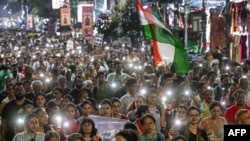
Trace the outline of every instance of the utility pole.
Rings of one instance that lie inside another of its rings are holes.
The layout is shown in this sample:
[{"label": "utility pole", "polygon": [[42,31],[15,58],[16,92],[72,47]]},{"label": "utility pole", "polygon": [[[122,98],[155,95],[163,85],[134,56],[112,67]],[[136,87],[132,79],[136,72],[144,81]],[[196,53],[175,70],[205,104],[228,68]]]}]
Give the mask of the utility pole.
[{"label": "utility pole", "polygon": [[207,18],[206,11],[206,7],[205,0],[202,0],[202,5],[203,9],[202,14],[202,42],[203,50],[206,50],[206,27],[207,21],[206,16]]},{"label": "utility pole", "polygon": [[187,48],[188,40],[188,23],[189,9],[189,5],[188,0],[185,0],[184,11],[184,21],[185,19],[184,24],[184,47]]},{"label": "utility pole", "polygon": [[179,0],[175,0],[174,3],[174,31],[177,33],[179,26],[178,22],[179,14]]},{"label": "utility pole", "polygon": [[225,7],[226,13],[225,12],[226,16],[226,56],[229,58],[231,58],[230,51],[230,31],[231,23],[230,25],[231,20],[229,19],[231,19],[230,12],[230,0],[226,0],[226,9]]}]

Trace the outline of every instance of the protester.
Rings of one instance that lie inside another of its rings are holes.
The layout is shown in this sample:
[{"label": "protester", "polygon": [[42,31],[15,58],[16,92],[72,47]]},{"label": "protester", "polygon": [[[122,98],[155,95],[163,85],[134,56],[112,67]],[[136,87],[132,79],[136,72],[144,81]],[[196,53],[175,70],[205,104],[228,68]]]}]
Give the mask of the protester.
[{"label": "protester", "polygon": [[34,114],[29,114],[25,117],[24,124],[26,127],[26,131],[16,134],[12,141],[18,141],[22,140],[29,141],[43,141],[45,136],[45,134],[40,132],[37,132],[38,126],[39,128],[39,123],[36,115]]}]

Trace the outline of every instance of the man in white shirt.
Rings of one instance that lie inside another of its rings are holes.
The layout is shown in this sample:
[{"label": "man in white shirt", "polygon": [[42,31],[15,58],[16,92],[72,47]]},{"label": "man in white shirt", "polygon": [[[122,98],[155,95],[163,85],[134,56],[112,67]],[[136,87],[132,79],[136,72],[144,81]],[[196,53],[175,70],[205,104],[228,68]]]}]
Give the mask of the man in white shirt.
[{"label": "man in white shirt", "polygon": [[127,94],[126,94],[120,98],[121,104],[121,113],[126,115],[128,111],[126,110],[128,105],[129,105],[129,103],[135,99],[136,94],[138,86],[137,81],[137,80],[133,78],[129,78],[131,79],[128,79],[126,83],[127,89],[128,90]]},{"label": "man in white shirt", "polygon": [[49,64],[46,60],[45,62],[45,57],[42,55],[40,55],[39,58],[39,60],[35,62],[34,61],[33,67],[33,69],[35,72],[39,69],[37,68],[43,67],[45,71],[49,66]]}]

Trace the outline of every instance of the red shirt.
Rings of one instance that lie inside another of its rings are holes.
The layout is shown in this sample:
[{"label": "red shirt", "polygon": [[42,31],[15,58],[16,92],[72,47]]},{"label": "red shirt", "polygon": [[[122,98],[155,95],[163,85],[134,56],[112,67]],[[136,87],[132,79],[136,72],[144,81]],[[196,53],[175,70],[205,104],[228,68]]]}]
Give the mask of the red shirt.
[{"label": "red shirt", "polygon": [[[225,111],[224,115],[229,125],[233,125],[237,124],[235,117],[236,113],[239,109],[236,103],[235,105],[233,105],[227,108]],[[245,109],[249,109],[250,111],[250,107],[246,105],[245,108]]]},{"label": "red shirt", "polygon": [[73,133],[77,133],[78,131],[78,129],[79,125],[77,121],[75,120],[72,121],[71,119],[70,121],[65,119],[62,121],[62,124],[60,132],[61,137],[61,141],[66,141],[66,139],[64,135],[66,134],[69,135]]},{"label": "red shirt", "polygon": [[127,119],[126,115],[122,114],[121,115],[120,119]]}]

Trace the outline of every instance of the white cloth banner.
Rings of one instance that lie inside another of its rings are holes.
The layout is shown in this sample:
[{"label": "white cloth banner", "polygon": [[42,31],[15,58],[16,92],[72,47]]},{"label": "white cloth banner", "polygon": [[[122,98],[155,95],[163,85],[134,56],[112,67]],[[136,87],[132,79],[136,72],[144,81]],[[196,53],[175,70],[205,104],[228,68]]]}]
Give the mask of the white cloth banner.
[{"label": "white cloth banner", "polygon": [[89,118],[91,118],[95,123],[95,125],[98,130],[98,134],[102,140],[103,141],[110,141],[114,138],[116,133],[117,133],[121,130],[123,129],[125,123],[129,121],[128,120],[118,119],[114,118],[104,117],[92,115],[90,115]]}]

